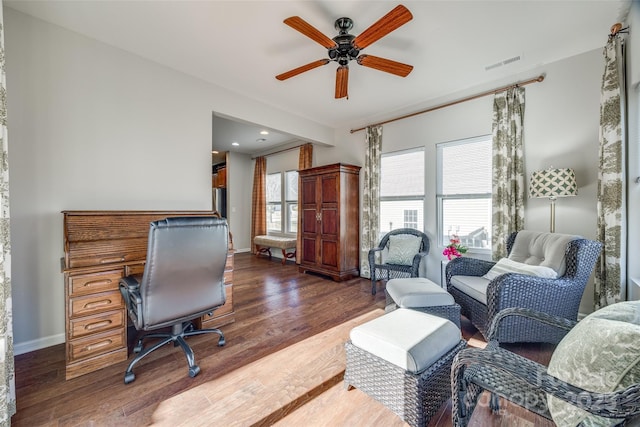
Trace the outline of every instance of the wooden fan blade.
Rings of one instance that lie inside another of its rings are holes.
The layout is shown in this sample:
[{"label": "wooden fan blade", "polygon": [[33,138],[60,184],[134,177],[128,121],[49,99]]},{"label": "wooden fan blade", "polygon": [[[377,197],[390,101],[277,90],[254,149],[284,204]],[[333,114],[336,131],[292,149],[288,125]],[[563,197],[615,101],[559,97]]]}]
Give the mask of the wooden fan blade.
[{"label": "wooden fan blade", "polygon": [[413,70],[413,66],[383,58],[370,55],[360,55],[357,59],[358,64],[371,68],[386,72],[403,77],[405,77]]},{"label": "wooden fan blade", "polygon": [[308,23],[298,16],[294,16],[286,19],[283,22],[299,32],[315,41],[323,46],[328,49],[333,48],[338,46],[333,40],[322,33],[314,27]]},{"label": "wooden fan blade", "polygon": [[353,40],[356,47],[361,50],[403,25],[412,19],[413,17],[410,11],[404,5],[398,5],[392,10],[373,24]]},{"label": "wooden fan blade", "polygon": [[337,68],[336,79],[335,98],[338,99],[343,98],[348,96],[348,77],[349,69],[347,65],[342,65]]},{"label": "wooden fan blade", "polygon": [[295,76],[302,73],[327,64],[331,61],[328,59],[322,59],[317,61],[316,61],[291,70],[276,76],[276,80],[277,79],[281,81]]}]

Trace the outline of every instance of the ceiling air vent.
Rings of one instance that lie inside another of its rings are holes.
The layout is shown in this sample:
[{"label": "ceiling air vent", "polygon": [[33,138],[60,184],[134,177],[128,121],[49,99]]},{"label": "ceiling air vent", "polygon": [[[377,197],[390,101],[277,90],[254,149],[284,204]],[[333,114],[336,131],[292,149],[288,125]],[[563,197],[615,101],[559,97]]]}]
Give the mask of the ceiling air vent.
[{"label": "ceiling air vent", "polygon": [[521,60],[522,55],[518,55],[490,65],[486,66],[485,67],[486,72],[487,71],[507,65],[517,61]]}]

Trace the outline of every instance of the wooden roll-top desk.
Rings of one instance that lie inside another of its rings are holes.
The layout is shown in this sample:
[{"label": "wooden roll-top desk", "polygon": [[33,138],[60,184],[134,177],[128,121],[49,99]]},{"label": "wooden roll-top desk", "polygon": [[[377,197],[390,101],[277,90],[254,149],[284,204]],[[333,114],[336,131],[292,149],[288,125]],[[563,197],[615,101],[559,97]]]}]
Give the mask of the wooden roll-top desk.
[{"label": "wooden roll-top desk", "polygon": [[[66,379],[70,379],[128,359],[127,316],[124,302],[119,290],[119,279],[124,276],[143,273],[147,249],[147,244],[150,222],[168,217],[183,216],[211,216],[216,214],[210,211],[63,211],[64,227],[64,257],[62,261],[65,289]],[[212,316],[206,315],[196,320],[196,327],[216,328],[234,322],[233,295],[233,243],[230,235],[229,244],[229,253],[224,273],[227,299],[226,304],[214,312]]]}]

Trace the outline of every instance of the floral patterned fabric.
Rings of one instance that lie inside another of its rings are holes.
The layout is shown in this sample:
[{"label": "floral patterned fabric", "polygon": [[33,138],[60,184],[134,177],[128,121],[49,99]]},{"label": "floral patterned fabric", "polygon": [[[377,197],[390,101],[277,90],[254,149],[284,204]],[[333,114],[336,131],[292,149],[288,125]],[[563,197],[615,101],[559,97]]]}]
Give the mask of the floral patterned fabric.
[{"label": "floral patterned fabric", "polygon": [[371,274],[369,266],[368,255],[370,249],[376,247],[378,243],[379,227],[380,193],[380,172],[382,137],[382,126],[371,126],[366,128],[366,135],[365,140],[367,148],[364,169],[364,193],[362,199],[362,231],[361,242],[360,273],[362,277],[370,278]]},{"label": "floral patterned fabric", "polygon": [[625,217],[624,208],[625,202],[623,180],[623,166],[625,162],[625,156],[623,140],[623,97],[624,92],[621,87],[623,69],[621,51],[622,47],[618,35],[610,38],[604,49],[605,67],[602,79],[599,137],[600,141],[599,158],[597,216],[597,239],[605,245],[595,271],[594,304],[596,309],[622,300],[626,266],[624,262],[625,234]]},{"label": "floral patterned fabric", "polygon": [[13,344],[11,281],[11,268],[10,220],[9,201],[9,173],[7,127],[6,82],[4,46],[4,33],[2,1],[0,0],[0,143],[1,147],[0,178],[0,287],[2,294],[0,301],[0,374],[2,380],[0,384],[0,425],[10,425],[11,416],[16,412],[15,379]]},{"label": "floral patterned fabric", "polygon": [[493,260],[498,260],[507,256],[506,240],[509,235],[524,228],[524,170],[523,147],[523,131],[525,96],[525,89],[521,87],[516,87],[496,94],[494,98],[493,123],[492,129],[493,137],[492,218],[492,244]]}]

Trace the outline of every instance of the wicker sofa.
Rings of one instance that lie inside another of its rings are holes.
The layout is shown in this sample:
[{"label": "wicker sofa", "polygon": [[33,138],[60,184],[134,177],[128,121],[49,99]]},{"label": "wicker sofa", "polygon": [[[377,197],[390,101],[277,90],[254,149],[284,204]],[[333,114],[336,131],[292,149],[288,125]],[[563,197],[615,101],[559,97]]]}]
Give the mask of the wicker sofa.
[{"label": "wicker sofa", "polygon": [[[601,250],[601,243],[576,236],[530,231],[522,231],[510,234],[507,243],[509,258],[528,265],[548,266],[557,273],[558,278],[547,278],[515,273],[504,273],[491,280],[484,278],[497,263],[468,257],[462,257],[451,260],[446,267],[446,281],[447,289],[461,307],[461,314],[467,317],[486,339],[490,323],[499,311],[511,307],[528,308],[575,321],[577,317],[579,306],[584,290]],[[510,343],[521,342],[537,342],[558,343],[563,336],[562,332],[557,329],[528,319],[518,318],[511,318],[504,321],[496,333],[496,339],[500,342]]]}]

